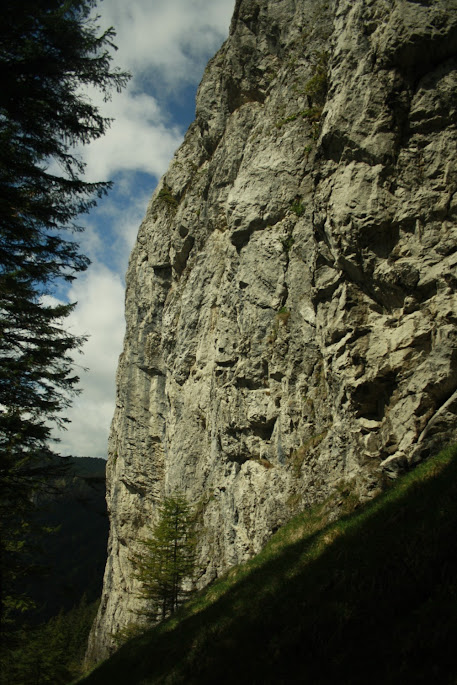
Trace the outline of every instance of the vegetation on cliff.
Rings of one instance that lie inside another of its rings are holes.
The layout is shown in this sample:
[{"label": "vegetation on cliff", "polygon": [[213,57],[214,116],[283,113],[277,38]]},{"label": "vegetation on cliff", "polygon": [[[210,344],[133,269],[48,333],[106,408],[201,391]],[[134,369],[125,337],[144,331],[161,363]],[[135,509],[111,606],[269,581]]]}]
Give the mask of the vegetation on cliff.
[{"label": "vegetation on cliff", "polygon": [[457,521],[457,447],[453,447],[426,461],[389,487],[375,500],[362,506],[352,495],[350,485],[342,483],[336,496],[343,516],[332,523],[328,502],[293,519],[274,536],[261,553],[245,565],[234,568],[197,596],[169,620],[128,643],[81,682],[91,685],[109,683],[212,683],[216,682],[275,683],[308,682],[317,685],[337,682],[362,684],[455,682],[457,671],[453,653],[457,623],[457,555],[454,544]]}]

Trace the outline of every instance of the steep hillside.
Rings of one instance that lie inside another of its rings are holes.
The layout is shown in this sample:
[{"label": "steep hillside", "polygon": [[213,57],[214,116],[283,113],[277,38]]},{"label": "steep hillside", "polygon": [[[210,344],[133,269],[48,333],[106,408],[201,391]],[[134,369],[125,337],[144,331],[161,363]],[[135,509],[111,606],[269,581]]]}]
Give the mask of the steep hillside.
[{"label": "steep hillside", "polygon": [[102,601],[90,641],[89,658],[98,659],[113,649],[113,634],[136,618],[141,603],[131,561],[141,536],[148,535],[162,497],[181,489],[202,514],[197,586],[204,587],[231,567],[256,555],[274,532],[292,516],[329,498],[343,479],[350,480],[362,501],[374,496],[385,473],[391,476],[456,439],[457,385],[456,273],[457,257],[457,0],[237,0],[228,40],[207,67],[197,96],[196,117],[152,199],[132,253],[127,278],[126,309],[127,330],[118,372],[117,405],[111,431],[107,477],[111,530]]},{"label": "steep hillside", "polygon": [[[83,681],[86,685],[180,683],[310,683],[317,685],[340,683],[386,685],[413,683],[455,684],[457,677],[454,648],[457,625],[457,552],[454,545],[457,522],[457,448],[453,448],[421,465],[382,496],[336,522],[328,524],[329,503],[297,517],[276,534],[258,556],[242,567],[237,567],[200,594],[175,620],[167,622],[129,643]],[[342,488],[337,500],[343,511],[356,505],[349,488]]]}]

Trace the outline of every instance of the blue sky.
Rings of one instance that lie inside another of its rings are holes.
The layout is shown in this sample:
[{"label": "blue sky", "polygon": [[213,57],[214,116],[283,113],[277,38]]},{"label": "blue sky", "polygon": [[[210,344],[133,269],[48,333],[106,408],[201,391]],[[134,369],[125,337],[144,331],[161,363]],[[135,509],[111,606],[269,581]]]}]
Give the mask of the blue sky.
[{"label": "blue sky", "polygon": [[115,63],[133,74],[127,89],[106,104],[97,92],[88,94],[104,115],[115,119],[108,133],[101,139],[81,149],[80,154],[86,162],[86,180],[114,180],[115,187],[88,216],[80,217],[79,223],[85,226],[85,232],[78,237],[82,251],[93,261],[87,272],[79,277],[61,297],[79,303],[67,324],[73,333],[90,335],[82,354],[74,358],[81,375],[80,392],[68,413],[71,423],[67,430],[56,433],[61,442],[58,448],[61,454],[106,457],[109,427],[114,409],[116,367],[124,335],[124,278],[130,252],[151,195],[160,177],[166,170],[189,125],[194,118],[196,90],[208,60],[215,53],[227,36],[235,0],[104,0],[98,6],[99,24],[104,28],[113,25],[117,33]]}]

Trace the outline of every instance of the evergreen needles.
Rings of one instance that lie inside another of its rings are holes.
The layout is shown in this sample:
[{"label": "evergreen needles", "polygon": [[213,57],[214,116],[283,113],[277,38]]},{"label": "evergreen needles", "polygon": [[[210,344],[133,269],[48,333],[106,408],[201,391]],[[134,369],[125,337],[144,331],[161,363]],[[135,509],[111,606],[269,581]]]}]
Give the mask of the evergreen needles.
[{"label": "evergreen needles", "polygon": [[[151,537],[140,541],[142,549],[132,559],[136,569],[136,577],[141,583],[141,595],[146,601],[145,611],[141,612],[151,620],[163,619],[172,614],[188,598],[195,564],[195,542],[193,519],[189,504],[181,494],[165,498],[161,507],[158,522],[154,528]],[[189,587],[184,586],[187,580]]]},{"label": "evergreen needles", "polygon": [[59,281],[71,281],[88,266],[89,260],[81,254],[72,234],[83,229],[74,222],[77,216],[90,210],[111,186],[106,182],[87,183],[83,179],[84,166],[75,148],[103,136],[111,121],[102,115],[84,93],[89,85],[108,98],[113,88],[119,91],[128,81],[129,75],[111,67],[114,30],[100,31],[92,14],[97,2],[93,0],[4,0],[0,36],[0,269],[0,622],[2,631],[14,613],[24,608],[24,599],[15,596],[15,581],[24,571],[22,553],[35,491],[56,473],[55,463],[49,443],[53,426],[66,424],[62,413],[77,390],[78,376],[74,373],[72,355],[85,339],[66,332],[63,322],[75,305],[55,302],[55,288]]}]

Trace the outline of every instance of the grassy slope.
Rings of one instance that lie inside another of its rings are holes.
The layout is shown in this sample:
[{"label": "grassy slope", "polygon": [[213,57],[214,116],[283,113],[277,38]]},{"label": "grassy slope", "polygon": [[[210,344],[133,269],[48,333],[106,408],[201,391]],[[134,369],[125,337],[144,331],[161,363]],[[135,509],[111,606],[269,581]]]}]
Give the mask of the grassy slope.
[{"label": "grassy slope", "polygon": [[376,500],[333,523],[326,523],[325,506],[295,518],[274,536],[260,555],[244,566],[234,569],[199,595],[175,617],[127,644],[83,681],[88,685],[156,683],[259,683],[285,683],[386,685],[412,683],[457,683],[457,661],[454,656],[457,633],[457,446],[422,464]]}]

